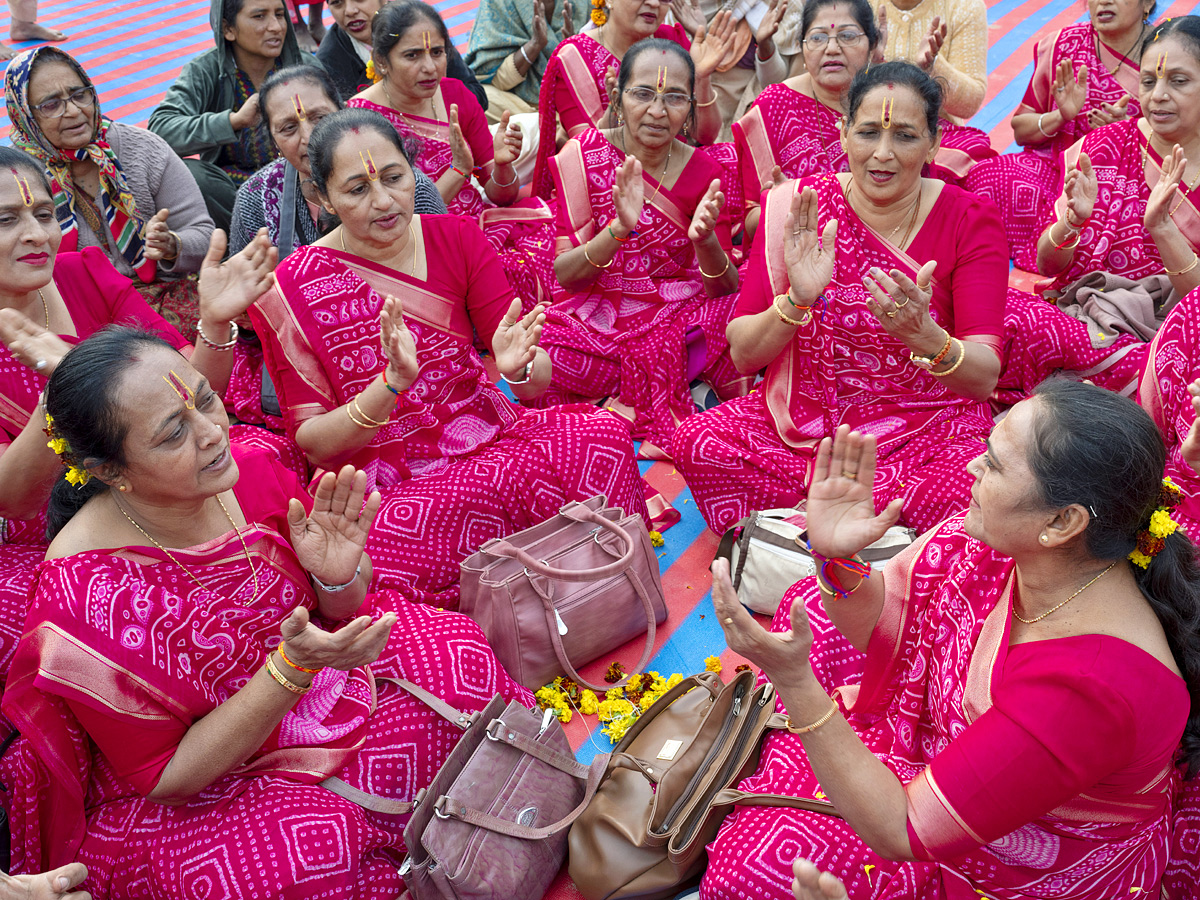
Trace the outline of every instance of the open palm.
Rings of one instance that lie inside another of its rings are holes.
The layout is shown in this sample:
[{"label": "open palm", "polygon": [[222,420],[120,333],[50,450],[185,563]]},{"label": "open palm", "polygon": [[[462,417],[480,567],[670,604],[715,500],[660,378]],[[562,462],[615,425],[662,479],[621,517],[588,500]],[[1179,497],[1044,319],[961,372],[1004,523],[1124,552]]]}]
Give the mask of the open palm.
[{"label": "open palm", "polygon": [[826,557],[850,557],[879,539],[898,520],[902,505],[901,499],[893,500],[881,514],[876,514],[873,491],[876,462],[876,440],[874,436],[854,432],[846,425],[840,425],[832,439],[824,437],[819,445],[807,501],[807,526],[809,543],[816,553]]}]

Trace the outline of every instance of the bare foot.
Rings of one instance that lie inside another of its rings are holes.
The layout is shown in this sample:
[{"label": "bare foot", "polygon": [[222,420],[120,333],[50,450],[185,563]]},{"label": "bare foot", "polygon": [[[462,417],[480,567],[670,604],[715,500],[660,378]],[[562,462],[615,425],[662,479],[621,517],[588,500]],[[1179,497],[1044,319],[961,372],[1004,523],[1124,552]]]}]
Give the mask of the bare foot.
[{"label": "bare foot", "polygon": [[326,26],[321,22],[309,22],[309,32],[314,41],[320,44],[324,39],[326,32]]},{"label": "bare foot", "polygon": [[55,42],[67,40],[67,35],[63,32],[45,27],[35,22],[30,23],[12,21],[10,28],[10,38],[14,41],[26,41],[33,40]]},{"label": "bare foot", "polygon": [[15,49],[6,44],[0,42],[0,62],[8,61],[14,58],[17,53]]},{"label": "bare foot", "polygon": [[829,872],[822,872],[809,860],[798,857],[793,864],[794,878],[792,888],[796,900],[848,900],[848,894],[843,884]]},{"label": "bare foot", "polygon": [[307,25],[302,23],[293,23],[294,31],[300,50],[309,53],[315,53],[317,49],[317,43],[310,33]]}]

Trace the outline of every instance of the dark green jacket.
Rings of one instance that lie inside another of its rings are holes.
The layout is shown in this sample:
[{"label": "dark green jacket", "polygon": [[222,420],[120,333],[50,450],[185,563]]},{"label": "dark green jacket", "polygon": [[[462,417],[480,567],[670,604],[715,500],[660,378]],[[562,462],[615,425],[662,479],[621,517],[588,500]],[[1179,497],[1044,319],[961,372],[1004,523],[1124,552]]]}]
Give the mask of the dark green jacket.
[{"label": "dark green jacket", "polygon": [[[237,108],[236,93],[236,68],[232,48],[227,45],[223,35],[221,0],[213,0],[209,11],[215,46],[189,61],[150,118],[148,128],[160,136],[181,156],[197,155],[203,160],[216,163],[223,145],[234,143],[237,139],[229,120],[229,113]],[[277,65],[283,67],[303,63],[319,65],[314,56],[300,51],[289,17],[282,52]]]}]

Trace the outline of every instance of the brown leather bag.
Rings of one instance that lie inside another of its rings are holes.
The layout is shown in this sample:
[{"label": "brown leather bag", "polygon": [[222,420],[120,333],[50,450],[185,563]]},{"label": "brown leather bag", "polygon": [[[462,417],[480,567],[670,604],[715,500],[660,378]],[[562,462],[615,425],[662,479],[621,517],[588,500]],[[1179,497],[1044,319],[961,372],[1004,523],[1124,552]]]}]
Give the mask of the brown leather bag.
[{"label": "brown leather bag", "polygon": [[500,662],[518,683],[535,690],[563,674],[599,692],[618,685],[594,685],[581,677],[577,668],[646,633],[643,655],[629,673],[640,672],[652,655],[657,627],[667,616],[657,560],[642,518],[607,506],[603,495],[567,504],[553,518],[507,538],[490,540],[461,564],[460,611],[479,623]]},{"label": "brown leather bag", "polygon": [[714,838],[723,818],[735,804],[790,806],[837,816],[832,804],[822,801],[736,791],[733,787],[757,766],[762,738],[769,730],[786,727],[786,716],[775,712],[775,690],[769,682],[755,686],[756,674],[743,670],[727,685],[713,672],[688,677],[665,694],[637,720],[611,754],[604,780],[588,808],[574,823],[568,837],[569,874],[586,900],[670,898],[704,870],[706,845]]}]

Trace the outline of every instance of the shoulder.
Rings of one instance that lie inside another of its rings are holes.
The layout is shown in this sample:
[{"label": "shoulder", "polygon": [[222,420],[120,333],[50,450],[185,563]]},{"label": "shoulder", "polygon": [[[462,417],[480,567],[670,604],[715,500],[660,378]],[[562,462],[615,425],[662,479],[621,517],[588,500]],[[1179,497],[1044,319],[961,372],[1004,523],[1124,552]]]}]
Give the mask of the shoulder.
[{"label": "shoulder", "polygon": [[54,266],[54,281],[66,299],[69,295],[74,299],[95,303],[97,297],[79,297],[79,289],[119,290],[129,286],[129,282],[117,271],[104,251],[100,247],[92,246],[79,251],[62,252],[57,255]]},{"label": "shoulder", "polygon": [[149,154],[155,154],[163,157],[175,154],[168,143],[160,136],[147,129],[118,122],[114,122],[110,127],[110,133],[115,133],[120,146],[113,149],[129,151],[142,155]]},{"label": "shoulder", "polygon": [[987,8],[984,0],[949,0],[941,4],[944,20],[948,18],[952,25],[956,23],[971,24],[968,20],[983,18],[986,22]]},{"label": "shoulder", "polygon": [[283,176],[287,161],[281,157],[264,166],[251,175],[239,190],[239,195],[244,194],[253,195],[264,190],[275,189],[282,183]]},{"label": "shoulder", "polygon": [[446,214],[422,215],[420,219],[422,230],[426,238],[434,240],[441,244],[451,243],[463,246],[464,250],[474,245],[488,244],[475,218],[470,216]]}]

